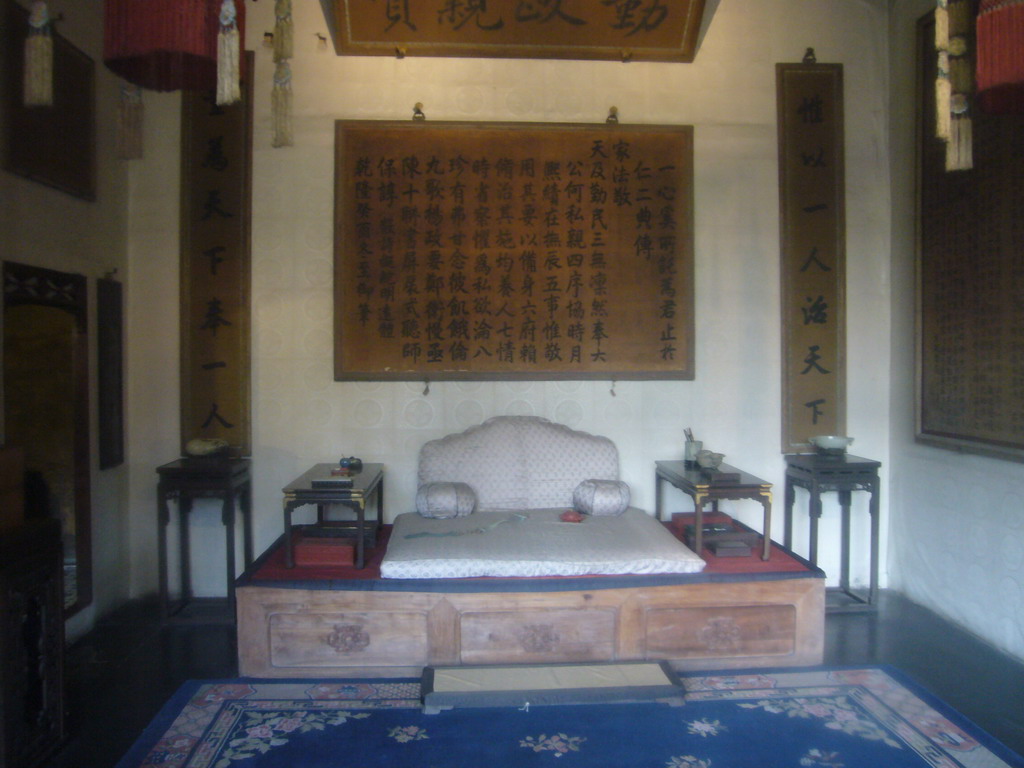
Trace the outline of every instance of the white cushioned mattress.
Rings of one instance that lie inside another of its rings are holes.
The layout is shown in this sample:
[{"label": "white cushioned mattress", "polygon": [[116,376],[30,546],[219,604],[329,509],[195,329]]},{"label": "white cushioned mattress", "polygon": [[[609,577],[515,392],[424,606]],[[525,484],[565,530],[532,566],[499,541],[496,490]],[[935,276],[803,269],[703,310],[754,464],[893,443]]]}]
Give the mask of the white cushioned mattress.
[{"label": "white cushioned mattress", "polygon": [[478,512],[467,517],[448,519],[428,519],[414,512],[397,516],[381,568],[381,577],[397,579],[424,579],[482,577],[523,577],[679,573],[696,573],[704,568],[705,562],[680,542],[659,522],[641,510],[630,508],[619,516],[586,516],[581,523],[564,523],[558,518],[565,508],[516,512]]}]

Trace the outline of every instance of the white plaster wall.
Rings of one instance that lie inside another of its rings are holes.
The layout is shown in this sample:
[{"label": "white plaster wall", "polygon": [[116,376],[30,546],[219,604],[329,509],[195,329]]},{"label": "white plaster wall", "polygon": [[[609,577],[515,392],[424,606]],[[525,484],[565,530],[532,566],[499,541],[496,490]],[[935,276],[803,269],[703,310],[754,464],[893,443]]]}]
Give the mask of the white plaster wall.
[{"label": "white plaster wall", "polygon": [[123,501],[128,468],[124,466],[101,471],[98,467],[96,400],[95,279],[117,270],[116,278],[125,282],[127,271],[125,252],[127,219],[127,164],[116,158],[114,133],[119,81],[102,66],[102,19],[93,0],[62,0],[58,11],[64,15],[58,32],[95,61],[97,190],[95,202],[83,200],[0,170],[0,259],[79,274],[87,277],[90,376],[91,496],[93,531],[93,556],[94,602],[68,622],[67,635],[73,639],[88,629],[96,618],[126,599],[129,591],[128,536],[128,515]]},{"label": "white plaster wall", "polygon": [[126,430],[128,439],[131,579],[134,594],[156,591],[157,563],[156,467],[179,457],[179,295],[180,94],[144,93],[144,159],[130,161],[129,254],[131,266],[126,313],[127,369]]},{"label": "white plaster wall", "polygon": [[[270,52],[258,43],[273,26],[273,3],[252,1],[247,6],[249,47],[257,51],[253,221],[253,446],[257,548],[265,547],[282,532],[280,489],[310,464],[352,454],[387,464],[387,518],[413,507],[416,451],[424,441],[503,413],[532,413],[613,438],[622,454],[622,472],[638,505],[653,511],[655,460],[680,458],[685,426],[736,464],[776,484],[776,536],[781,527],[779,265],[775,62],[799,62],[807,46],[815,47],[819,61],[843,63],[846,93],[848,370],[848,432],[856,437],[857,454],[879,459],[888,473],[889,247],[887,3],[883,0],[720,0],[694,64],[363,57],[341,57],[314,44],[327,27],[317,0],[294,0],[296,56],[293,62],[295,147],[270,147]],[[695,125],[697,375],[693,382],[617,382],[583,382],[432,382],[427,396],[422,383],[335,383],[332,376],[332,284],[334,120],[341,119],[409,119],[417,101],[431,120],[600,122],[615,105],[623,122]],[[151,218],[133,230],[132,252],[136,321],[150,337],[133,341],[144,366],[134,383],[132,531],[134,592],[152,590],[155,584],[154,466],[177,456],[176,200],[161,190],[173,181],[176,126],[168,98],[147,96],[147,116],[160,104],[161,131],[133,177],[133,210],[145,210]],[[222,538],[214,503],[196,515],[195,562],[198,592],[223,595]],[[831,575],[838,565],[838,506],[826,498],[820,562]],[[855,499],[854,515],[863,525],[855,542],[865,559],[854,564],[854,582],[866,582],[866,500]],[[729,511],[759,527],[760,505],[733,501]],[[795,539],[805,551],[807,526],[801,505]],[[689,500],[669,492],[669,510],[690,510]],[[882,494],[883,521],[890,501]]]},{"label": "white plaster wall", "polygon": [[901,0],[894,4],[892,23],[893,227],[891,385],[892,396],[891,465],[890,585],[913,599],[958,622],[1005,651],[1024,659],[1024,464],[946,451],[914,443],[915,406],[914,329],[914,58],[916,21],[935,5],[928,0]]}]

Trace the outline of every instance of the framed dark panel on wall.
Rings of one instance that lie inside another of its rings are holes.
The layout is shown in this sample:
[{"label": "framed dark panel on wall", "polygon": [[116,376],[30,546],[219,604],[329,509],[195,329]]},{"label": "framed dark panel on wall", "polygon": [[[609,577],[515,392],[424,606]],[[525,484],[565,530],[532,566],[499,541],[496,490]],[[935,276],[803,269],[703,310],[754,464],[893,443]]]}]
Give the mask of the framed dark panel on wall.
[{"label": "framed dark panel on wall", "polygon": [[93,60],[57,33],[53,34],[54,62],[54,104],[48,107],[26,107],[23,103],[24,42],[28,28],[28,12],[13,0],[4,0],[0,30],[2,64],[0,82],[0,99],[4,108],[0,111],[0,163],[5,170],[90,201],[95,199],[95,105]]},{"label": "framed dark panel on wall", "polygon": [[693,279],[693,127],[655,126],[338,121],[336,132],[335,311],[335,376],[336,380],[516,379],[690,379],[694,378]]},{"label": "framed dark panel on wall", "polygon": [[123,299],[122,284],[114,279],[102,278],[96,282],[97,300],[97,353],[99,448],[99,469],[108,469],[122,464],[124,460],[123,387]]},{"label": "framed dark panel on wall", "polygon": [[927,15],[918,24],[918,238],[917,303],[917,438],[920,443],[1024,462],[1024,217],[1024,151],[1024,115],[988,115],[972,109],[974,167],[969,170],[945,171],[945,144],[935,136],[935,63],[933,14]]}]

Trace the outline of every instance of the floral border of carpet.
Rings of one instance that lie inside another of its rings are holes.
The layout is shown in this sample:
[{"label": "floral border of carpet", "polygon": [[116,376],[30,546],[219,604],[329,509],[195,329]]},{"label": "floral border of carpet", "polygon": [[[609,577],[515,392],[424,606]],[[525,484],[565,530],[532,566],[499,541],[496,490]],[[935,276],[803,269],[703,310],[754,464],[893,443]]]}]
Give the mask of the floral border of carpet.
[{"label": "floral border of carpet", "polygon": [[[880,668],[781,671],[684,676],[687,706],[675,708],[688,747],[677,754],[659,756],[651,765],[668,768],[723,768],[709,747],[716,739],[742,735],[729,733],[729,726],[712,717],[702,717],[700,702],[733,704],[740,710],[755,711],[769,723],[809,725],[904,755],[917,754],[922,764],[939,768],[995,768],[1024,765],[1000,745],[984,744],[969,732],[970,724],[958,725],[956,713],[943,714],[944,705],[908,688],[914,684],[899,679],[898,673]],[[419,681],[322,681],[235,680],[191,683],[182,689],[118,766],[125,768],[245,768],[306,735],[352,726],[383,710],[416,710],[411,717],[380,725],[382,749],[410,749],[430,739],[432,730],[459,712],[429,716],[421,715]],[[558,763],[592,766],[606,764],[587,754],[587,736],[556,728],[521,733],[503,746],[533,759],[566,758]],[[798,761],[803,768],[850,768],[861,765],[825,743],[807,745]],[[1007,753],[1008,763],[989,747]]]}]

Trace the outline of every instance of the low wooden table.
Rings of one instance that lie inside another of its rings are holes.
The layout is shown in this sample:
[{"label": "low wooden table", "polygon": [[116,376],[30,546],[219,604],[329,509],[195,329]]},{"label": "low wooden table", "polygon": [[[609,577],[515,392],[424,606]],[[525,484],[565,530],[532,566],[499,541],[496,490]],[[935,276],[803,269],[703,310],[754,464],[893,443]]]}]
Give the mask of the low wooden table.
[{"label": "low wooden table", "polygon": [[[378,463],[365,463],[361,471],[351,473],[352,484],[348,486],[313,487],[317,483],[330,475],[331,470],[339,465],[323,463],[315,465],[283,489],[284,498],[285,558],[286,566],[291,568],[295,566],[294,555],[293,530],[299,527],[292,524],[292,513],[296,508],[309,504],[317,505],[317,523],[301,527],[316,535],[325,536],[354,536],[356,540],[356,567],[362,569],[365,564],[365,540],[368,536],[374,541],[383,517],[383,465]],[[333,504],[343,505],[355,511],[357,520],[351,521],[328,520],[327,507]],[[366,503],[375,494],[377,502],[377,515],[371,522],[373,527],[367,528]]]},{"label": "low wooden table", "polygon": [[695,509],[695,550],[699,556],[703,543],[703,509],[705,502],[711,501],[713,511],[718,512],[718,501],[748,499],[759,501],[763,508],[763,541],[762,560],[769,560],[771,547],[770,536],[772,496],[770,483],[729,465],[722,464],[717,472],[687,467],[685,461],[656,461],[656,517],[661,521],[663,504],[662,481],[667,482],[693,498]]}]

